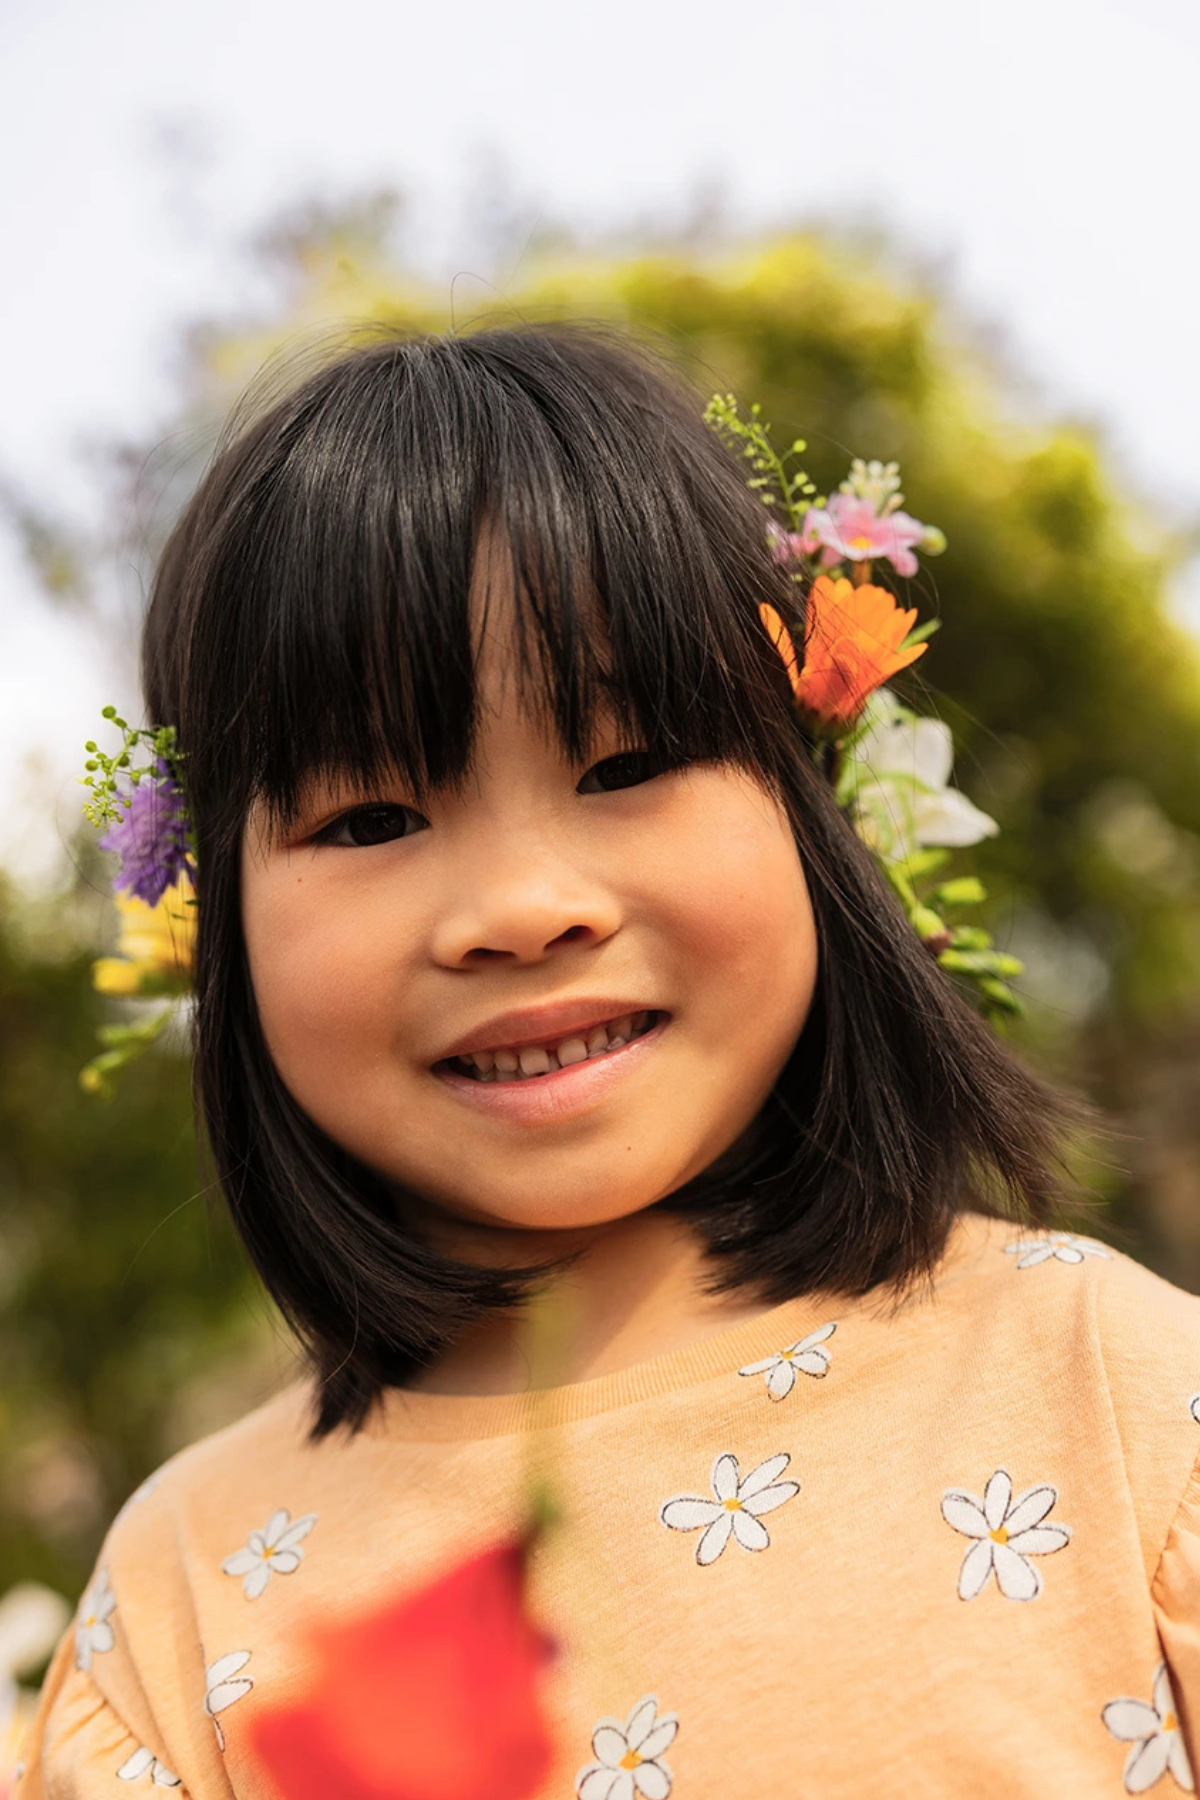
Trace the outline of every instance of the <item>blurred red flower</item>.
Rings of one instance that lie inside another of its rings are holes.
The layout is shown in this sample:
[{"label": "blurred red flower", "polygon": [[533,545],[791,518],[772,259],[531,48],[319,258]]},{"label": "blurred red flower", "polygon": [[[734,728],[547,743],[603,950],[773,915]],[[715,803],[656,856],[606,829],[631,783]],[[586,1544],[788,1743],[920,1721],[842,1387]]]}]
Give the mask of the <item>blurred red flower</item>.
[{"label": "blurred red flower", "polygon": [[477,1556],[397,1604],[361,1619],[313,1633],[323,1674],[311,1692],[296,1702],[260,1712],[249,1729],[254,1750],[285,1800],[481,1800],[527,1800],[548,1777],[553,1745],[539,1702],[538,1683],[553,1646],[527,1616],[523,1600],[527,1543],[513,1541]]}]

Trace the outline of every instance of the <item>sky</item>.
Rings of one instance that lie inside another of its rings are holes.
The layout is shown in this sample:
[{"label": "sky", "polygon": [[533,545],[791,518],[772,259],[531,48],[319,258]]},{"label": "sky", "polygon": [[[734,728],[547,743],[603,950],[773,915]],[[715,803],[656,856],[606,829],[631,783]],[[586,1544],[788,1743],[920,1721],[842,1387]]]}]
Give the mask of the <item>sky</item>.
[{"label": "sky", "polygon": [[[486,234],[489,195],[512,193],[531,225],[563,219],[587,231],[672,219],[712,193],[741,232],[818,218],[877,223],[939,275],[959,311],[998,339],[1042,412],[1085,420],[1102,433],[1122,478],[1175,522],[1200,521],[1200,350],[1195,329],[1200,266],[1194,195],[1200,160],[1200,0],[1009,0],[1000,8],[949,0],[869,0],[820,8],[806,1],[610,0],[584,8],[552,0],[460,0],[452,7],[379,0],[205,0],[204,7],[164,7],[159,0],[5,0],[0,18],[0,231],[8,274],[0,349],[0,484],[84,524],[96,516],[101,493],[89,447],[170,429],[181,332],[192,319],[244,313],[266,297],[246,243],[297,201],[396,187],[408,197],[404,242],[415,264],[438,281],[488,274],[499,288],[519,277],[520,249],[493,269]],[[18,778],[0,822],[0,861],[31,883],[51,878],[76,804],[78,748],[105,700],[136,708],[132,671],[105,640],[44,603],[15,540],[0,529],[0,753]],[[1178,582],[1174,609],[1200,634],[1200,561]]]}]

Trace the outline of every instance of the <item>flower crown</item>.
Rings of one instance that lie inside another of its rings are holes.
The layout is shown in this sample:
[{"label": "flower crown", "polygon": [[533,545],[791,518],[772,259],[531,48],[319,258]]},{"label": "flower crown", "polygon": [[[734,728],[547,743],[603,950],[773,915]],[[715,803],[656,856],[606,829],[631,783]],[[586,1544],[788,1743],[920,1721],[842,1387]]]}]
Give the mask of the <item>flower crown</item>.
[{"label": "flower crown", "polygon": [[[889,589],[872,581],[876,562],[907,578],[918,573],[917,553],[940,554],[947,545],[942,532],[905,512],[898,464],[855,459],[836,493],[821,498],[798,461],[807,445],[797,438],[783,454],[775,449],[757,403],[743,417],[732,395],[714,395],[703,418],[750,467],[748,483],[772,514],[766,528],[772,552],[802,590],[804,658],[777,609],[764,603],[759,609],[765,632],[784,663],[811,752],[857,835],[870,849],[931,956],[972,993],[985,1017],[998,1025],[1024,1008],[1008,981],[1023,971],[1020,961],[997,950],[988,931],[949,917],[986,899],[982,883],[971,874],[937,880],[952,851],[996,834],[999,826],[950,784],[954,741],[947,725],[906,708],[884,683],[924,655],[940,620],[916,624],[917,609],[902,609]],[[84,813],[96,827],[110,827],[99,843],[121,859],[113,883],[120,922],[118,953],[93,964],[93,986],[108,996],[152,1002],[141,1018],[100,1028],[101,1051],[79,1074],[84,1089],[109,1096],[116,1073],[158,1039],[189,997],[195,924],[195,844],[187,810],[184,760],[172,727],[133,728],[109,705],[102,713],[123,735],[120,750],[110,757],[89,741],[83,781],[93,791]]]}]

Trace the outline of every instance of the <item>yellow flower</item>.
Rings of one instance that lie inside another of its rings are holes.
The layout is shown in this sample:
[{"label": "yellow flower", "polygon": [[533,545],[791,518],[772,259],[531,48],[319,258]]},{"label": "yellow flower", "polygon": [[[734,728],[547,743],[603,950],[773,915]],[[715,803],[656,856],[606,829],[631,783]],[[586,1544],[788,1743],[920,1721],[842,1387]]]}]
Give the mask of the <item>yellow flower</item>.
[{"label": "yellow flower", "polygon": [[140,993],[145,986],[186,983],[191,974],[196,914],[193,885],[185,874],[153,908],[134,896],[120,891],[114,896],[120,923],[117,956],[101,958],[93,966],[93,984],[99,992],[120,997]]},{"label": "yellow flower", "polygon": [[141,970],[134,962],[122,957],[106,957],[97,960],[92,966],[92,979],[94,988],[99,992],[111,996],[128,996],[136,994],[140,989],[142,978]]}]

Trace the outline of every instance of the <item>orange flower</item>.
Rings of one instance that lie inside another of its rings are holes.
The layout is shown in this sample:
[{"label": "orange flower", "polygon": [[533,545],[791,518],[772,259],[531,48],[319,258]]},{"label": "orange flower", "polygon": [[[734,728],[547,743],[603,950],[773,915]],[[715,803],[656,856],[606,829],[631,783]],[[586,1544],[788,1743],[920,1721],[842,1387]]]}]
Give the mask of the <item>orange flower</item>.
[{"label": "orange flower", "polygon": [[828,735],[839,736],[852,726],[870,694],[890,677],[919,658],[928,647],[925,642],[902,650],[900,646],[917,619],[917,609],[901,610],[888,590],[868,584],[854,586],[848,579],[816,578],[808,598],[804,667],[798,666],[792,639],[775,609],[765,604],[759,606],[764,627],[783,660],[797,700],[817,729]]},{"label": "orange flower", "polygon": [[538,1688],[552,1646],[525,1612],[526,1542],[511,1542],[474,1556],[417,1592],[366,1617],[312,1631],[316,1679],[303,1694],[288,1693],[253,1722],[253,1746],[284,1800],[494,1800],[521,1800],[541,1790],[552,1761],[552,1746]]}]

